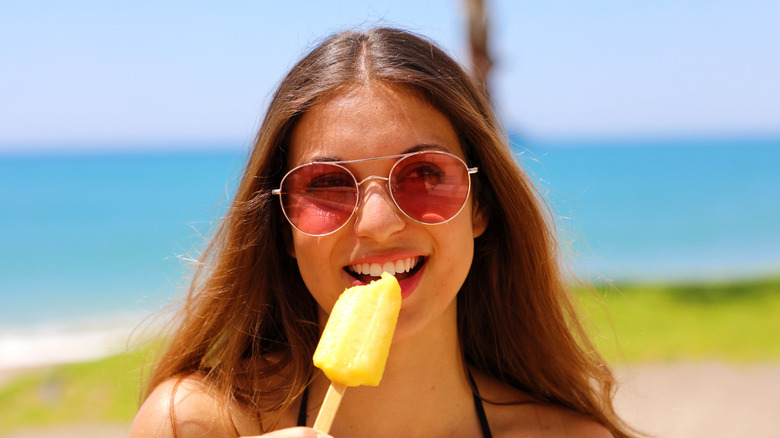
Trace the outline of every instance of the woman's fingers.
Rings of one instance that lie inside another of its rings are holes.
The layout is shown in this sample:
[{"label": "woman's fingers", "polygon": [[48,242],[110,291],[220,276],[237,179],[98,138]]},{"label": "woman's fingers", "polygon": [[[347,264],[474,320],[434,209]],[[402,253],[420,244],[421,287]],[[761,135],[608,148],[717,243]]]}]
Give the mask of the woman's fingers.
[{"label": "woman's fingers", "polygon": [[284,429],[275,431],[255,437],[243,437],[246,438],[258,438],[262,437],[267,438],[334,438],[331,436],[310,428],[302,427]]}]

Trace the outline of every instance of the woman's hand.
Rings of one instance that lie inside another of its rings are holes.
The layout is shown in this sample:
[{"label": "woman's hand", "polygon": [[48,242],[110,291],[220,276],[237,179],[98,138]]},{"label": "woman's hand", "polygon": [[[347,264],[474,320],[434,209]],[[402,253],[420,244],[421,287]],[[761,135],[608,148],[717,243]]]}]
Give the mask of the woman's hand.
[{"label": "woman's hand", "polygon": [[332,436],[306,427],[295,427],[275,431],[255,437],[243,437],[246,438],[257,438],[261,437],[270,438],[333,438]]}]

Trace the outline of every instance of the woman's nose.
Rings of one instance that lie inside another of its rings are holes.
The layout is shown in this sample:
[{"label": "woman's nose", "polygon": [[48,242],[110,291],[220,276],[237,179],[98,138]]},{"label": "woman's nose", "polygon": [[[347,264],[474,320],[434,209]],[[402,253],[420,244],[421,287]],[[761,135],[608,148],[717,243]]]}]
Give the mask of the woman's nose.
[{"label": "woman's nose", "polygon": [[378,241],[384,241],[397,232],[404,228],[406,223],[404,215],[396,206],[387,190],[386,185],[381,181],[372,181],[363,187],[361,195],[360,204],[356,213],[356,220],[354,226],[355,233],[359,236]]}]

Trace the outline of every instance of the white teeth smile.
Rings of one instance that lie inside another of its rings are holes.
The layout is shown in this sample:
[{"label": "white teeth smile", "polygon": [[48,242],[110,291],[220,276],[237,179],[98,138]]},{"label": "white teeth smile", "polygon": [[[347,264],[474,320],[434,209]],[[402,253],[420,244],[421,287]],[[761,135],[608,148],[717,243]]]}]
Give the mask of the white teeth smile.
[{"label": "white teeth smile", "polygon": [[378,263],[365,263],[353,265],[350,265],[348,269],[353,272],[360,275],[369,275],[375,277],[379,277],[384,271],[392,275],[408,272],[412,269],[421,261],[421,257],[415,257],[413,258],[409,258],[397,260],[394,262],[386,262],[382,264]]}]

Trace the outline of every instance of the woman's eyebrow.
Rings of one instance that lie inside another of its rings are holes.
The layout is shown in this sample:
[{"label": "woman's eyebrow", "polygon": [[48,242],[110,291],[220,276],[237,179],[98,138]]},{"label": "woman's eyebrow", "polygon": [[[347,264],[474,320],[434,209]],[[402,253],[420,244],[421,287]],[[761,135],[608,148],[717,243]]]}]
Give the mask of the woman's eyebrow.
[{"label": "woman's eyebrow", "polygon": [[[390,156],[403,155],[417,152],[433,150],[445,152],[451,152],[445,147],[438,144],[430,143],[420,143],[404,150],[399,154],[388,155]],[[374,159],[372,158],[353,160],[344,160],[340,157],[336,156],[321,155],[313,157],[305,162],[311,163],[318,162],[334,162],[341,163],[339,162],[361,161],[365,160],[368,161]],[[374,157],[377,158],[384,158],[382,157]]]},{"label": "woman's eyebrow", "polygon": [[340,157],[331,156],[316,156],[306,162],[335,162],[344,161],[339,158]]},{"label": "woman's eyebrow", "polygon": [[446,148],[438,144],[430,143],[422,143],[417,145],[416,145],[404,150],[403,154],[413,153],[415,152],[431,150],[436,150],[446,152],[451,152]]}]

